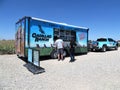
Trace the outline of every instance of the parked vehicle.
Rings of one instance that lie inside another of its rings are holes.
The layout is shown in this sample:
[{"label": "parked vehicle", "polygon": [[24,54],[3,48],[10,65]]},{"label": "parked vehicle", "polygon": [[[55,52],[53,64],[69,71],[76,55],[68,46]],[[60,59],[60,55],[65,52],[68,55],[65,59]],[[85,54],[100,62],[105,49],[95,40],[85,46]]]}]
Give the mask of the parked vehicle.
[{"label": "parked vehicle", "polygon": [[91,51],[93,46],[92,43],[94,41],[90,40],[88,42],[88,51]]},{"label": "parked vehicle", "polygon": [[15,41],[16,52],[17,56],[22,57],[28,57],[28,50],[29,48],[36,49],[40,51],[40,56],[45,56],[49,55],[53,58],[57,58],[57,52],[54,46],[54,41],[55,41],[57,36],[60,36],[61,40],[62,38],[64,42],[64,57],[69,51],[69,45],[71,38],[75,38],[74,39],[77,44],[77,45],[75,49],[75,53],[87,53],[88,51],[87,44],[88,46],[88,33],[89,29],[85,27],[81,27],[72,25],[69,25],[64,23],[60,23],[52,21],[46,20],[41,19],[32,17],[23,17],[23,18],[19,20],[16,24],[16,28]]},{"label": "parked vehicle", "polygon": [[113,49],[117,50],[118,48],[118,42],[114,40],[111,38],[98,38],[97,41],[92,42],[92,49],[93,51],[100,50],[104,52],[109,49],[115,48]]}]

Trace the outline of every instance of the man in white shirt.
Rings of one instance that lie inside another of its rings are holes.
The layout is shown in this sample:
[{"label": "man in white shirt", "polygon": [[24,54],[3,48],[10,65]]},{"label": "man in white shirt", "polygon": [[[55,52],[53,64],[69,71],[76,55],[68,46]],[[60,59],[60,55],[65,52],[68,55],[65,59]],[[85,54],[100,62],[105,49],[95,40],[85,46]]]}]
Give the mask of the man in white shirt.
[{"label": "man in white shirt", "polygon": [[58,38],[55,42],[55,43],[57,50],[58,56],[58,60],[59,62],[61,58],[63,61],[63,55],[64,49],[63,51],[64,45],[64,43],[62,39],[61,40],[59,36]]}]

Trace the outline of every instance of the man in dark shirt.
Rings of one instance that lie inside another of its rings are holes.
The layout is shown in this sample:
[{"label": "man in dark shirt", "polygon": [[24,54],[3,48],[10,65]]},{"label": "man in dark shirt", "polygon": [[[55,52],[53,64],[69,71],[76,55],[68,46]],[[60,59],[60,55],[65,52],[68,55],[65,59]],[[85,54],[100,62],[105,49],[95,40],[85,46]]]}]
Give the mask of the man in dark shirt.
[{"label": "man in dark shirt", "polygon": [[76,44],[74,40],[72,39],[70,42],[70,59],[71,57],[70,62],[74,62],[75,58],[74,56],[75,48]]}]

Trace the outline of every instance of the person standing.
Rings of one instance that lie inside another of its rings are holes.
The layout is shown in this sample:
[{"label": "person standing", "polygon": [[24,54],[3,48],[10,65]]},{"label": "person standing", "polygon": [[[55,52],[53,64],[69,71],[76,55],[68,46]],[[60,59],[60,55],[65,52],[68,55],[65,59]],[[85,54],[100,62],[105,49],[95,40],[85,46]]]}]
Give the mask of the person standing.
[{"label": "person standing", "polygon": [[58,59],[59,62],[61,58],[63,61],[63,55],[64,49],[63,51],[64,45],[64,43],[62,39],[61,40],[59,36],[55,42],[55,44],[57,49]]},{"label": "person standing", "polygon": [[71,39],[70,44],[70,62],[74,62],[75,60],[75,55],[74,57],[75,49],[76,44],[77,45],[73,39]]}]

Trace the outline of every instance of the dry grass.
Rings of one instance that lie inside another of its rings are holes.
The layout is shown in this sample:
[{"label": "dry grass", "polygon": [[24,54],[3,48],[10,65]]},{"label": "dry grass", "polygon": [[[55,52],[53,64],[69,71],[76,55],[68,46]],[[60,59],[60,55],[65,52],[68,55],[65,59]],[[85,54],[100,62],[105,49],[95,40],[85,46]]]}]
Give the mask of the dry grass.
[{"label": "dry grass", "polygon": [[15,52],[15,43],[14,45],[15,41],[13,40],[0,40],[0,54],[14,54]]}]

